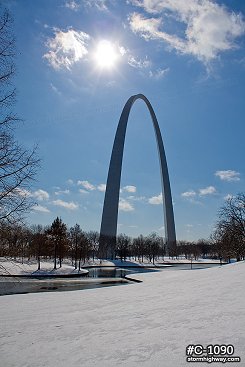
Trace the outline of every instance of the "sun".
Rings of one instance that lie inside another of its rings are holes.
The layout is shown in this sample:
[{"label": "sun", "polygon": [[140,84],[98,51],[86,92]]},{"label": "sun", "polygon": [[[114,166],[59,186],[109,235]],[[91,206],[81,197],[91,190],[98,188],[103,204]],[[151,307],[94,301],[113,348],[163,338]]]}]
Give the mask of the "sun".
[{"label": "sun", "polygon": [[117,61],[119,55],[118,54],[114,46],[113,45],[110,41],[103,40],[98,43],[94,56],[97,66],[101,68],[102,69],[110,69],[114,67]]}]

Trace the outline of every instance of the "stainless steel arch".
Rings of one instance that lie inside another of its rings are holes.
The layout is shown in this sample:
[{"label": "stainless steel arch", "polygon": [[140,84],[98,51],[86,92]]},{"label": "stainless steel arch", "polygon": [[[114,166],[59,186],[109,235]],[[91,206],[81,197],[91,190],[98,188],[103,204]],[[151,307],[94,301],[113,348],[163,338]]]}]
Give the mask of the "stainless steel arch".
[{"label": "stainless steel arch", "polygon": [[138,99],[142,99],[147,106],[150,113],[154,128],[158,148],[161,178],[162,186],[163,204],[165,228],[165,235],[168,248],[172,247],[176,242],[175,226],[169,177],[166,158],[161,134],[155,113],[148,99],[143,94],[139,94],[130,97],[126,103],[121,114],[116,133],[113,147],[111,157],[108,174],[102,217],[100,233],[100,256],[112,259],[115,257],[115,248],[117,229],[118,211],[120,187],[122,162],[126,130],[130,111],[134,102]]}]

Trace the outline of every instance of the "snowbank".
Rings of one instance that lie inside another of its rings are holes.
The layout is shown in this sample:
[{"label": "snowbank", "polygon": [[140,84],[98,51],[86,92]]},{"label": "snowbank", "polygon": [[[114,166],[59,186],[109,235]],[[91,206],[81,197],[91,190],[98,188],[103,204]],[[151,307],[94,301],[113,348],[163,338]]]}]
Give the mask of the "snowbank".
[{"label": "snowbank", "polygon": [[[75,366],[96,367],[138,366],[157,367],[179,367],[193,365],[186,362],[186,346],[190,344],[233,344],[235,348],[235,355],[241,357],[241,363],[226,363],[235,367],[244,367],[245,355],[245,298],[244,281],[245,263],[240,263],[202,270],[182,270],[157,272],[137,275],[144,282],[130,285],[59,293],[44,293],[4,296],[0,298],[1,344],[0,348],[1,362],[4,367],[71,367]],[[193,363],[194,367],[205,366],[205,363]]]}]

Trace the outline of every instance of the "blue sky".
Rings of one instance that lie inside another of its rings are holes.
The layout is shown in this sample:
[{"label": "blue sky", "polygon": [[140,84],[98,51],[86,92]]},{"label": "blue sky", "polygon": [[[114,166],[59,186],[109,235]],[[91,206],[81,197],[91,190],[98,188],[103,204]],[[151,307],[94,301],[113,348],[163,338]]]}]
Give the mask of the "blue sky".
[{"label": "blue sky", "polygon": [[[114,136],[122,108],[131,95],[142,93],[149,99],[156,113],[163,137],[169,169],[178,239],[194,240],[209,236],[217,218],[217,212],[227,196],[244,191],[245,81],[245,3],[240,1],[180,0],[130,0],[126,1],[106,0],[41,0],[9,0],[5,2],[13,15],[17,49],[17,73],[15,82],[18,92],[16,111],[25,121],[16,132],[19,140],[28,147],[38,143],[42,166],[32,191],[27,194],[36,199],[36,204],[27,219],[29,223],[50,224],[58,214],[69,226],[79,223],[84,230],[99,230],[108,168]],[[133,107],[129,120],[124,154],[118,232],[134,236],[155,231],[164,236],[160,175],[157,152],[153,128],[147,108],[142,101],[137,101]]]}]

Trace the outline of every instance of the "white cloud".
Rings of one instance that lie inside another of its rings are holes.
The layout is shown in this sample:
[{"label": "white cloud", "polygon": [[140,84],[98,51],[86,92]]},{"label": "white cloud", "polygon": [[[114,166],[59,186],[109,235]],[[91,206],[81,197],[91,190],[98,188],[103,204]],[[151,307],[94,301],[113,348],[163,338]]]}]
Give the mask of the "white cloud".
[{"label": "white cloud", "polygon": [[233,170],[220,170],[215,172],[215,176],[219,177],[221,180],[228,181],[239,181],[240,179],[240,173]]},{"label": "white cloud", "polygon": [[84,58],[88,52],[87,47],[87,43],[90,37],[87,33],[80,31],[76,31],[72,29],[65,31],[59,29],[55,29],[55,34],[53,38],[49,38],[46,44],[49,50],[43,57],[45,58],[54,69],[59,69],[63,67],[69,70],[72,65],[77,62]]},{"label": "white cloud", "polygon": [[211,195],[215,193],[216,193],[216,191],[215,187],[211,186],[208,186],[208,187],[201,189],[199,189],[199,194],[200,196]]},{"label": "white cloud", "polygon": [[155,71],[150,70],[149,75],[152,78],[157,79],[157,80],[162,78],[169,72],[170,68],[165,68],[167,69],[158,69]]},{"label": "white cloud", "polygon": [[177,37],[173,35],[168,34],[159,30],[160,26],[161,26],[162,20],[161,18],[144,18],[141,14],[135,13],[133,13],[129,19],[130,23],[130,26],[133,32],[138,33],[144,38],[147,40],[152,39],[160,39],[165,41],[169,44],[174,48],[180,51],[184,52],[185,48],[185,43]]},{"label": "white cloud", "polygon": [[198,196],[203,196],[215,194],[217,192],[215,188],[216,187],[211,186],[207,186],[209,187],[199,189],[197,194],[197,192],[196,191],[192,190],[191,190],[181,193],[181,196],[186,199],[190,202],[194,204],[203,204],[199,201],[198,201],[195,199],[198,193],[200,195]]},{"label": "white cloud", "polygon": [[55,195],[66,194],[66,195],[70,194],[70,190],[68,189],[64,190],[60,190],[55,192]]},{"label": "white cloud", "polygon": [[137,68],[141,69],[149,67],[151,64],[151,62],[150,61],[146,59],[144,60],[138,59],[131,55],[129,55],[128,58],[128,64],[133,67],[136,68]]},{"label": "white cloud", "polygon": [[101,184],[97,186],[97,189],[102,192],[105,192],[106,190],[106,184]]},{"label": "white cloud", "polygon": [[76,204],[73,202],[67,202],[59,199],[54,201],[53,200],[53,204],[57,206],[63,207],[67,209],[74,210],[78,208],[78,204]]},{"label": "white cloud", "polygon": [[38,212],[49,213],[50,211],[49,209],[43,206],[39,205],[33,205],[31,209]]},{"label": "white cloud", "polygon": [[141,59],[133,55],[130,50],[122,46],[119,46],[118,48],[121,55],[121,56],[125,56],[128,64],[132,67],[138,69],[145,69],[150,67],[152,63],[148,58],[147,56],[143,59]]},{"label": "white cloud", "polygon": [[119,46],[119,51],[122,56],[124,56],[127,52],[127,48],[126,50],[123,46]]},{"label": "white cloud", "polygon": [[14,191],[14,195],[15,194],[19,196],[24,197],[28,198],[26,197],[30,197],[32,196],[31,192],[25,189],[20,188],[16,188]]},{"label": "white cloud", "polygon": [[184,192],[180,195],[183,197],[187,198],[191,198],[195,196],[196,196],[196,192],[193,190],[188,191]]},{"label": "white cloud", "polygon": [[124,199],[120,199],[119,202],[119,210],[124,211],[133,211],[134,209],[134,208],[128,201]]},{"label": "white cloud", "polygon": [[77,181],[77,185],[81,185],[82,186],[87,190],[88,190],[92,191],[96,189],[96,187],[87,181],[86,180],[80,181],[81,180]]},{"label": "white cloud", "polygon": [[47,200],[49,199],[49,195],[47,191],[40,189],[36,190],[36,191],[32,193],[32,196],[36,198],[36,199],[40,201]]},{"label": "white cloud", "polygon": [[79,189],[79,192],[82,194],[89,194],[89,192],[83,189]]},{"label": "white cloud", "polygon": [[71,1],[67,1],[65,4],[65,7],[71,9],[69,10],[78,11],[80,7],[80,3],[79,5],[76,1],[72,0],[69,0]]},{"label": "white cloud", "polygon": [[42,201],[47,200],[49,199],[49,195],[47,191],[40,189],[37,190],[33,192],[31,192],[25,189],[17,188],[14,190],[17,195],[24,197],[33,197],[37,199],[38,201]]},{"label": "white cloud", "polygon": [[50,84],[51,88],[56,94],[61,95],[61,93],[56,86],[51,83]]},{"label": "white cloud", "polygon": [[[190,0],[186,1],[174,0],[163,0],[159,1],[153,0],[132,0],[134,5],[142,7],[147,12],[154,15],[154,17],[148,18],[144,18],[141,14],[135,13],[131,14],[129,20],[132,31],[139,34],[146,39],[157,39],[166,42],[170,47],[183,54],[190,54],[206,64],[212,60],[218,57],[220,53],[232,49],[236,47],[235,41],[237,37],[241,36],[245,31],[245,24],[240,13],[231,12],[224,6],[209,0]],[[164,32],[164,17],[168,17],[168,23],[170,18],[181,23],[186,28],[182,37]]]},{"label": "white cloud", "polygon": [[72,185],[74,184],[74,181],[72,179],[68,179],[67,182],[67,184]]},{"label": "white cloud", "polygon": [[143,201],[141,202],[146,201],[146,197],[144,196],[139,196],[139,197],[131,195],[132,196],[128,196],[127,198],[128,200],[139,201]]},{"label": "white cloud", "polygon": [[130,185],[126,185],[128,186],[123,187],[123,191],[125,191],[131,193],[135,193],[136,191],[136,186]]},{"label": "white cloud", "polygon": [[106,4],[108,0],[83,0],[84,5],[88,7],[93,8],[93,7],[100,11],[108,11],[108,9],[107,4]]},{"label": "white cloud", "polygon": [[158,205],[163,203],[163,199],[162,194],[161,192],[158,196],[154,196],[148,199],[148,202],[149,204]]}]

